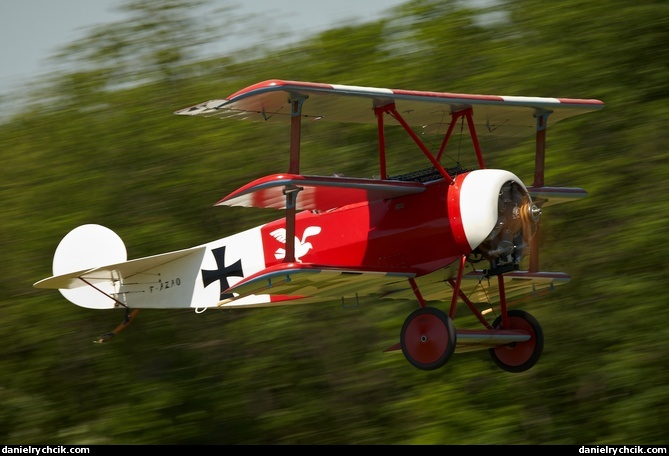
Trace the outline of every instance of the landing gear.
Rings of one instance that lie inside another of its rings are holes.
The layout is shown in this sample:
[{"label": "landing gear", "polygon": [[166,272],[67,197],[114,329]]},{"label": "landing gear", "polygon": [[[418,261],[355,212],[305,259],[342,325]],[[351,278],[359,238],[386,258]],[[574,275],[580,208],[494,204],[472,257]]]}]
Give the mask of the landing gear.
[{"label": "landing gear", "polygon": [[453,355],[456,345],[456,331],[452,320],[445,312],[433,307],[424,307],[416,310],[409,315],[405,321],[401,330],[400,339],[401,348],[404,355],[413,366],[423,370],[433,370],[444,366]]},{"label": "landing gear", "polygon": [[496,318],[492,325],[494,329],[517,330],[527,331],[532,336],[529,340],[521,342],[515,342],[489,349],[489,353],[497,366],[506,371],[516,373],[522,372],[528,370],[536,364],[542,354],[544,342],[544,338],[542,329],[537,320],[526,311],[516,309],[508,311],[508,328],[502,326],[502,316]]}]

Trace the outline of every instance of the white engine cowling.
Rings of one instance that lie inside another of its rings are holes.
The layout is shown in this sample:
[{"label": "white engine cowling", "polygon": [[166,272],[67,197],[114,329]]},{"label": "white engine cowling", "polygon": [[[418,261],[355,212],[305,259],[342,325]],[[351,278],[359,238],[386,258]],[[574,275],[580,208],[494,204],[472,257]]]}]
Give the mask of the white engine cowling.
[{"label": "white engine cowling", "polygon": [[491,262],[491,270],[503,271],[516,269],[529,247],[529,240],[534,233],[542,211],[533,203],[526,187],[516,175],[508,171],[495,169],[484,169],[469,172],[460,183],[459,201],[460,213],[464,235],[473,253],[479,254]]}]

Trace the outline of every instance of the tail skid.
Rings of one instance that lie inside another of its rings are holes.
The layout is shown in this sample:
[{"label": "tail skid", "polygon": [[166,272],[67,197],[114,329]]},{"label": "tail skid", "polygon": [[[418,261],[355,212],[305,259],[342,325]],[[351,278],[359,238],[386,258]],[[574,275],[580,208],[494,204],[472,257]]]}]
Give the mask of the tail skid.
[{"label": "tail skid", "polygon": [[99,344],[108,342],[116,335],[131,323],[136,317],[140,309],[135,309],[131,313],[129,309],[126,309],[126,314],[123,322],[117,326],[114,330],[108,333],[101,335],[98,339],[94,340],[94,343],[99,343]]}]

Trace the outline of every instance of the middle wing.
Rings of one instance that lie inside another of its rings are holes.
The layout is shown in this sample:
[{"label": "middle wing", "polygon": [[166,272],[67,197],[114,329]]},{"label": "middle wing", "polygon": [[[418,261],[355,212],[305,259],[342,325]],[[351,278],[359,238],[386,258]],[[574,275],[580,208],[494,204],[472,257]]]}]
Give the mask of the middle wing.
[{"label": "middle wing", "polygon": [[301,188],[300,196],[296,199],[296,210],[327,210],[363,201],[369,201],[401,196],[425,191],[425,186],[418,182],[385,181],[377,179],[317,176],[308,176],[292,174],[275,174],[258,179],[240,188],[219,201],[216,205],[272,208],[277,209],[286,209],[286,203],[285,188]]}]

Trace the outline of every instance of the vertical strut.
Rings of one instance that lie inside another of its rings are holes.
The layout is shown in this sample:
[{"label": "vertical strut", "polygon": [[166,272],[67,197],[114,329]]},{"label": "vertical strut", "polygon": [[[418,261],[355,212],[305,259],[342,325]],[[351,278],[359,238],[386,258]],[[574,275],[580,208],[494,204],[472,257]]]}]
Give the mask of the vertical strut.
[{"label": "vertical strut", "polygon": [[[290,100],[291,110],[291,129],[289,174],[300,174],[300,154],[301,132],[301,110],[306,97],[301,97]],[[286,199],[286,254],[283,262],[295,262],[295,234],[296,202],[298,193],[303,189],[295,186],[286,186],[283,191]]]},{"label": "vertical strut", "polygon": [[481,149],[478,139],[474,124],[472,115],[473,110],[470,108],[464,111],[464,115],[466,116],[468,126],[470,133],[471,138],[476,154],[480,169],[485,169],[485,166]]},{"label": "vertical strut", "polygon": [[543,187],[544,183],[545,155],[547,119],[550,112],[543,112],[535,115],[536,119],[536,126],[535,167],[533,187]]},{"label": "vertical strut", "polygon": [[377,118],[378,137],[379,143],[380,176],[380,178],[385,180],[387,178],[386,163],[385,137],[384,128],[384,121],[383,117],[385,110],[383,107],[375,107],[374,112]]},{"label": "vertical strut", "polygon": [[289,173],[294,174],[299,174],[300,164],[300,154],[301,132],[301,111],[305,98],[299,98],[290,100],[291,108],[291,126],[290,149],[290,154]]},{"label": "vertical strut", "polygon": [[508,319],[507,309],[507,305],[505,293],[505,287],[504,278],[503,274],[498,274],[498,284],[500,300],[500,309],[502,320],[502,328],[509,328]]},{"label": "vertical strut", "polygon": [[[536,120],[536,129],[535,162],[534,180],[533,185],[534,188],[544,187],[545,154],[546,144],[546,137],[547,119],[550,113],[549,111],[535,114]],[[539,269],[539,245],[540,231],[538,228],[530,240],[529,272],[537,272]]]},{"label": "vertical strut", "polygon": [[296,202],[298,193],[304,188],[293,186],[286,186],[283,191],[286,198],[286,252],[284,262],[289,263],[295,261],[295,236]]}]

